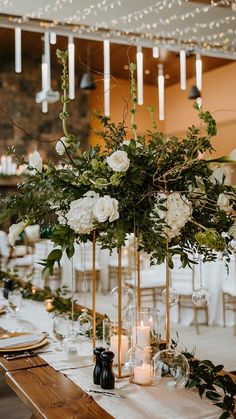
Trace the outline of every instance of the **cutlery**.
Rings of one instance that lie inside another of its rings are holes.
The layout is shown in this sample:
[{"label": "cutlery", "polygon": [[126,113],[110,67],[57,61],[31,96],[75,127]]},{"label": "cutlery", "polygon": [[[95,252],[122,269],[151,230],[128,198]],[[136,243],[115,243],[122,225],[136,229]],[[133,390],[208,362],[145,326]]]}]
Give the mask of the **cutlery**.
[{"label": "cutlery", "polygon": [[[85,368],[95,365],[93,364],[88,364],[90,365],[76,366],[71,367],[67,366],[69,367],[64,367],[59,369],[60,373],[62,371],[70,370],[74,370],[84,368]],[[56,364],[55,367],[56,368],[57,368]]]},{"label": "cutlery", "polygon": [[27,351],[28,352],[25,352],[17,354],[5,354],[3,355],[4,359],[6,359],[8,361],[22,358],[36,356],[37,354]]},{"label": "cutlery", "polygon": [[22,358],[36,356],[40,354],[48,353],[49,352],[54,352],[50,350],[46,351],[41,351],[37,352],[27,351],[20,353],[14,354],[10,353],[6,354],[3,355],[4,359],[8,360],[8,361]]},{"label": "cutlery", "polygon": [[126,397],[120,394],[115,393],[111,392],[103,391],[95,390],[91,390],[91,389],[86,392],[90,393],[94,393],[103,395],[112,397],[116,397],[120,398],[125,399]]}]

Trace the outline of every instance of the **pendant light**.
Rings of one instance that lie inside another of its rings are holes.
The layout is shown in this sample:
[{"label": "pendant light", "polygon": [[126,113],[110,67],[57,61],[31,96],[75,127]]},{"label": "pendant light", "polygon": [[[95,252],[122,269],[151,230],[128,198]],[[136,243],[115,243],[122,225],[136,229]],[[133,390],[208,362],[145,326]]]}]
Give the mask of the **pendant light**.
[{"label": "pendant light", "polygon": [[159,120],[164,120],[165,117],[164,112],[164,73],[163,64],[159,64],[158,67],[158,91],[159,109]]},{"label": "pendant light", "polygon": [[68,67],[69,87],[69,97],[70,99],[74,99],[75,97],[75,51],[73,37],[71,36],[69,36],[68,43]]},{"label": "pendant light", "polygon": [[138,45],[137,48],[137,93],[138,105],[143,105],[143,56],[142,47]]},{"label": "pendant light", "polygon": [[110,116],[110,41],[107,39],[103,41],[104,59],[104,112],[105,116]]},{"label": "pendant light", "polygon": [[180,86],[181,90],[186,90],[186,51],[184,50],[180,50]]},{"label": "pendant light", "polygon": [[17,73],[21,73],[22,69],[22,54],[21,35],[21,29],[20,27],[16,27],[15,30],[15,72]]},{"label": "pendant light", "polygon": [[154,46],[152,52],[153,58],[159,58],[159,47],[158,46]]}]

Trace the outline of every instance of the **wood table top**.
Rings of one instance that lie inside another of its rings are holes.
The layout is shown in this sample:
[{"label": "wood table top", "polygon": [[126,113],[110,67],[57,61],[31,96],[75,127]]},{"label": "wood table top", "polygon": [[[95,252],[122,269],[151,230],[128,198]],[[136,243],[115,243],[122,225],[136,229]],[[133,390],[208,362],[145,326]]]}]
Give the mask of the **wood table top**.
[{"label": "wood table top", "polygon": [[113,419],[113,417],[97,404],[95,400],[67,377],[60,372],[58,372],[37,356],[8,361],[0,356],[0,367],[5,375],[6,381],[11,388],[18,396],[29,408],[37,419]]}]

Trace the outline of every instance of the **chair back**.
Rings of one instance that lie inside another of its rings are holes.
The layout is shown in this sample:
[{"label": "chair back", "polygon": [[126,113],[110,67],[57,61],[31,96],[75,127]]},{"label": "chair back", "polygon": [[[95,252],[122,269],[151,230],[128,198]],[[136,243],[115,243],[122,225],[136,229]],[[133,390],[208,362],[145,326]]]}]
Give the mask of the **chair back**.
[{"label": "chair back", "polygon": [[176,256],[174,256],[173,260],[174,264],[174,268],[170,271],[171,275],[171,280],[173,288],[177,290],[178,294],[192,294],[192,293],[194,289],[194,269],[187,266],[184,269],[181,264],[180,257]]}]

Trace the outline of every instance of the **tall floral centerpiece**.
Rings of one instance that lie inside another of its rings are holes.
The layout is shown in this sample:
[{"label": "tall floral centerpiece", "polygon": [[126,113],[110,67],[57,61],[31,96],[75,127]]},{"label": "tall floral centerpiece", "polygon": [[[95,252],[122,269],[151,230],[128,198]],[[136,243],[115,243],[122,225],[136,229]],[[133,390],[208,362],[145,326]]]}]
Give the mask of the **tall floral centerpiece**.
[{"label": "tall floral centerpiece", "polygon": [[116,125],[110,118],[100,114],[96,115],[101,124],[101,129],[96,134],[103,138],[104,148],[96,145],[82,153],[74,133],[69,132],[67,123],[69,116],[68,107],[69,101],[68,92],[67,52],[58,51],[57,55],[63,66],[61,99],[63,107],[60,117],[63,129],[63,136],[56,141],[55,149],[62,159],[62,165],[59,169],[52,161],[43,161],[36,149],[27,162],[23,157],[16,156],[18,163],[27,165],[28,170],[15,195],[10,195],[2,201],[1,220],[14,216],[18,218],[17,225],[11,226],[9,237],[12,245],[20,232],[28,225],[34,223],[51,223],[53,231],[50,239],[55,243],[55,248],[44,262],[44,275],[51,274],[55,263],[59,263],[64,250],[70,259],[74,253],[74,243],[96,240],[103,249],[117,248],[119,254],[128,234],[133,233],[137,239],[139,251],[143,250],[150,255],[152,264],[160,264],[167,260],[169,268],[173,267],[172,257],[178,254],[183,266],[192,265],[194,252],[200,254],[205,261],[215,260],[217,251],[226,251],[230,253],[230,242],[236,239],[236,194],[234,188],[225,184],[224,179],[218,180],[211,166],[211,160],[207,160],[203,156],[212,152],[211,138],[217,134],[216,124],[211,114],[195,105],[202,127],[189,126],[185,137],[166,136],[158,132],[153,116],[153,109],[149,108],[153,129],[142,135],[138,135],[135,120],[136,106],[137,102],[135,76],[135,65],[131,64],[131,94],[132,98],[131,117],[131,135],[128,135],[125,119]]}]

